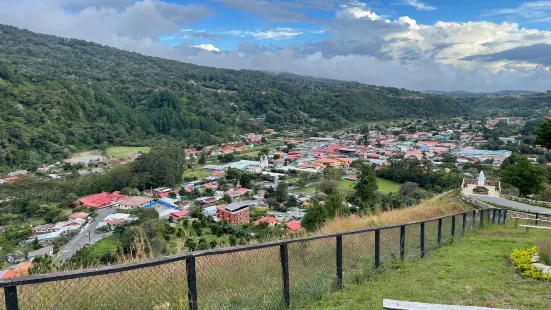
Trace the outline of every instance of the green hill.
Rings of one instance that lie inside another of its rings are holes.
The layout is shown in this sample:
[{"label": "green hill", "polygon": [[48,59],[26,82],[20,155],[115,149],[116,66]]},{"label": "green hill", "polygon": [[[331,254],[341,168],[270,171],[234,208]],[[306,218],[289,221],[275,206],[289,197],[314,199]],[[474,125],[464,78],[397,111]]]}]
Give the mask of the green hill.
[{"label": "green hill", "polygon": [[462,115],[470,110],[448,97],[425,94],[400,89],[301,77],[288,74],[273,74],[259,71],[218,69],[141,55],[85,41],[35,33],[10,26],[0,25],[0,167],[32,168],[48,161],[60,159],[79,149],[97,147],[106,143],[114,145],[142,145],[161,137],[172,137],[189,143],[206,144],[229,139],[234,134],[266,127],[279,128],[308,125],[324,131],[339,128],[352,122],[410,117],[415,118]]}]

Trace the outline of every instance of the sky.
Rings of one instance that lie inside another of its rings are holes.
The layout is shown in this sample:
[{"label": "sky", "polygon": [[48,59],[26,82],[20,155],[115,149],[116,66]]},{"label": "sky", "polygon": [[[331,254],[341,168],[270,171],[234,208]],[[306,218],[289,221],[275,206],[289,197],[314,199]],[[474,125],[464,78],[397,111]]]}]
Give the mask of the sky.
[{"label": "sky", "polygon": [[0,22],[41,33],[86,40],[144,54],[208,66],[236,69],[254,69],[360,82],[368,84],[399,87],[417,90],[443,90],[494,91],[510,89],[543,91],[551,88],[551,1],[475,0],[393,0],[387,1],[311,0],[52,0],[0,0]]}]

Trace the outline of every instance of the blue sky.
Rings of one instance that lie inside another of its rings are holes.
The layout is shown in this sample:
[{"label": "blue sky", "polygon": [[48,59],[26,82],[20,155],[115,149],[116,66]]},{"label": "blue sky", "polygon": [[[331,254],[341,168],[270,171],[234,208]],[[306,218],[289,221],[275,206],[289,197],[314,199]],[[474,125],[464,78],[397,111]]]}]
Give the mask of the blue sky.
[{"label": "blue sky", "polygon": [[[175,33],[167,34],[159,39],[159,44],[170,45],[178,45],[184,43],[195,44],[212,44],[221,50],[236,50],[241,41],[245,40],[270,47],[283,47],[291,45],[302,45],[308,42],[317,42],[328,38],[332,35],[324,31],[325,24],[330,22],[335,16],[335,10],[319,9],[306,7],[297,11],[312,19],[311,21],[277,21],[271,20],[257,13],[246,12],[216,1],[205,1],[200,3],[213,10],[214,14],[196,23],[195,29],[213,33],[220,34],[215,40],[203,38],[186,38],[185,34],[176,34],[177,38],[171,38]],[[516,23],[522,27],[546,30],[551,29],[551,21],[536,21],[518,14],[491,14],[495,11],[519,8],[524,4],[529,2],[510,0],[492,0],[488,1],[472,0],[452,1],[446,0],[413,1],[401,0],[393,1],[363,1],[374,12],[390,20],[403,16],[408,16],[415,19],[420,24],[433,24],[439,21],[458,22],[488,21],[495,23]],[[278,39],[257,38],[251,35],[229,35],[228,32],[239,30],[245,32],[265,32],[279,28],[295,29],[294,33],[300,34]],[[190,5],[198,2],[183,0],[171,0],[166,2],[184,5]],[[334,8],[338,8],[339,4],[335,3]]]},{"label": "blue sky", "polygon": [[416,89],[494,91],[507,89],[544,90],[551,88],[551,0],[528,1],[498,0],[392,0],[388,1],[328,0],[0,0],[0,22],[42,33],[87,40],[135,52],[208,66],[236,69],[266,70],[335,79],[350,80],[371,84]]}]

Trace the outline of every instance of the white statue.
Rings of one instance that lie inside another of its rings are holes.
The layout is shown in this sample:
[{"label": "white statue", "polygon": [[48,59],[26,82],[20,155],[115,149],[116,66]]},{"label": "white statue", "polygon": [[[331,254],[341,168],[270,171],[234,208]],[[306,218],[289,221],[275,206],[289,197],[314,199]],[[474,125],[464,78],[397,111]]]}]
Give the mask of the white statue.
[{"label": "white statue", "polygon": [[484,186],[485,184],[485,179],[484,172],[481,170],[478,177],[478,186]]}]

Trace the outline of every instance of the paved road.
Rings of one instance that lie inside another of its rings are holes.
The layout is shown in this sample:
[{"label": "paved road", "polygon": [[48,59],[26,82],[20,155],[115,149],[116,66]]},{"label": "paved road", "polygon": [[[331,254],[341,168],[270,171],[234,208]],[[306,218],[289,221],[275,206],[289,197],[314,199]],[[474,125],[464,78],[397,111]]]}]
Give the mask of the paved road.
[{"label": "paved road", "polygon": [[58,259],[62,262],[66,261],[88,242],[93,243],[111,234],[112,233],[96,234],[95,232],[97,225],[101,222],[110,214],[115,213],[116,208],[104,208],[99,211],[99,215],[93,221],[89,223],[83,228],[81,232],[65,245],[60,249]]},{"label": "paved road", "polygon": [[538,213],[551,215],[551,209],[530,205],[524,203],[508,200],[504,198],[498,197],[492,197],[481,195],[472,195],[472,197],[482,201],[484,201],[492,203],[513,209],[516,209],[520,211],[525,211]]}]

